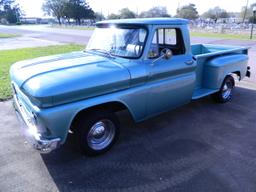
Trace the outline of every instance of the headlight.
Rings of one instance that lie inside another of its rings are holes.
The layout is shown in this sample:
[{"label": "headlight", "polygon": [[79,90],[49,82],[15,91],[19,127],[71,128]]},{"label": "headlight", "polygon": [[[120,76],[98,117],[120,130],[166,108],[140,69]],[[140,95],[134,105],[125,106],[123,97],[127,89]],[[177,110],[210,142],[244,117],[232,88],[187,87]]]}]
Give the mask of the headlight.
[{"label": "headlight", "polygon": [[37,132],[41,134],[42,135],[50,135],[50,131],[45,125],[43,121],[42,123],[42,121],[38,115],[34,113],[32,113],[31,121],[37,128]]}]

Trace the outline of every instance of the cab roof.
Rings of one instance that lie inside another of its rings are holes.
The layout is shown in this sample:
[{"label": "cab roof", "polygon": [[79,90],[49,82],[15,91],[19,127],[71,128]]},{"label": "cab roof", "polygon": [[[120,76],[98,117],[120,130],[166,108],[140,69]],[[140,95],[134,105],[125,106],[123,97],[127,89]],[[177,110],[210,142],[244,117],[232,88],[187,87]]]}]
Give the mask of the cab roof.
[{"label": "cab roof", "polygon": [[184,19],[176,18],[140,18],[136,19],[123,19],[107,20],[95,23],[97,24],[95,25],[114,24],[114,25],[121,24],[130,24],[147,25],[184,25],[188,24],[188,20]]}]

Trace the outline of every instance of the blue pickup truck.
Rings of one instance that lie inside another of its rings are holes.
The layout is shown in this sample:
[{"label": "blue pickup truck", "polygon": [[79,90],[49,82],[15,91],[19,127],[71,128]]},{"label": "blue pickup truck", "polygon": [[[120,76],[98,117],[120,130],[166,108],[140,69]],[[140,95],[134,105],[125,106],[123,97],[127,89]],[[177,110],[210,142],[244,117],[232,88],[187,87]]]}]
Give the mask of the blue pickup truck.
[{"label": "blue pickup truck", "polygon": [[191,45],[187,20],[164,18],[156,18],[154,19],[135,19],[103,21],[98,23],[86,49],[83,51],[44,57],[18,62],[12,65],[10,71],[13,93],[15,111],[22,124],[25,133],[36,149],[43,153],[47,153],[65,143],[68,133],[72,133],[76,135],[78,146],[86,155],[97,155],[105,152],[110,149],[118,138],[120,127],[116,112],[123,110],[128,110],[136,123],[166,111],[173,109],[205,96],[212,95],[215,100],[222,103],[230,101],[235,83],[234,77],[240,80],[250,75],[248,64],[248,48],[235,46],[226,46],[202,44]]}]

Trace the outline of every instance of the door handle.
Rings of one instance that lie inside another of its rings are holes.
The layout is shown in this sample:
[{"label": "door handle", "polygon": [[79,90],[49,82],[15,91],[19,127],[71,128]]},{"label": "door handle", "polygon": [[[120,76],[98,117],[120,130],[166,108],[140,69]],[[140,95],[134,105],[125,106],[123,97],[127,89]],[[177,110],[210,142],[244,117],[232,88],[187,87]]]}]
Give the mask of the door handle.
[{"label": "door handle", "polygon": [[184,64],[191,65],[195,62],[193,60],[189,60],[184,62],[186,63]]}]

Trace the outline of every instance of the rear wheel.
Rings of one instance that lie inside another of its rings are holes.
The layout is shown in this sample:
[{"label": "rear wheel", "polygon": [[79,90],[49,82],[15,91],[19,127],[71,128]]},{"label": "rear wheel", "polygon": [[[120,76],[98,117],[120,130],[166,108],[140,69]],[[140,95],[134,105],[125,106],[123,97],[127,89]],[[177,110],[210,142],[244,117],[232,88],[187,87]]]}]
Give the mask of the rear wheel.
[{"label": "rear wheel", "polygon": [[216,101],[220,103],[225,103],[231,100],[233,95],[233,89],[235,85],[235,83],[234,78],[230,75],[228,75],[224,80],[222,85],[219,91],[220,92],[215,93],[213,96]]},{"label": "rear wheel", "polygon": [[107,151],[111,148],[118,138],[119,134],[119,123],[118,119],[114,113],[105,111],[99,111],[91,113],[82,116],[78,121],[75,133],[77,137],[78,144],[83,153],[87,155],[92,156],[99,155],[106,152]]}]

